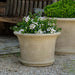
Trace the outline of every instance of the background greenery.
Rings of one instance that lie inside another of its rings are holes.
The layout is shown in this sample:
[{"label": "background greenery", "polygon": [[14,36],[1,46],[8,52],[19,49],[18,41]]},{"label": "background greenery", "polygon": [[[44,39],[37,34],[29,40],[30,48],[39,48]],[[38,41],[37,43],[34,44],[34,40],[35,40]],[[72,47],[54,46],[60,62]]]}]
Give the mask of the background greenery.
[{"label": "background greenery", "polygon": [[75,1],[71,0],[59,0],[61,1],[57,1],[57,2],[50,5],[47,5],[44,9],[45,15],[48,17],[53,17],[66,18],[75,18]]}]

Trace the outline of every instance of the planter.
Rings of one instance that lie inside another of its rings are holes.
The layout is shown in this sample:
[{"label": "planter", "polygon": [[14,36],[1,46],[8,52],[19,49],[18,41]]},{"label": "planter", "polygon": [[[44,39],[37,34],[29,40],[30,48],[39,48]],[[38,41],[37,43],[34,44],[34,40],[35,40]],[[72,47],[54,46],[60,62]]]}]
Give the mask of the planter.
[{"label": "planter", "polygon": [[61,33],[62,33],[58,38],[56,44],[56,52],[60,54],[62,53],[63,54],[73,53],[72,54],[74,53],[75,55],[75,18],[57,18],[57,23],[58,27],[61,27],[62,29]]},{"label": "planter", "polygon": [[56,61],[54,60],[55,46],[57,36],[61,33],[49,34],[22,34],[14,32],[14,34],[18,37],[20,44],[21,51],[21,55],[20,62],[26,65],[31,66],[44,66],[49,65],[54,63],[52,62]]}]

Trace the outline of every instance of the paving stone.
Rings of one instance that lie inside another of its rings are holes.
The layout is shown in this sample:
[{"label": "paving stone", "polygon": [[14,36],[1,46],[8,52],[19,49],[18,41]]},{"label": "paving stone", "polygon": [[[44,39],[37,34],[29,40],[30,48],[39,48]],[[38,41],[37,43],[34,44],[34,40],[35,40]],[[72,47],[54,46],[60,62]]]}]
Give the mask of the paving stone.
[{"label": "paving stone", "polygon": [[0,37],[0,54],[8,54],[13,53],[20,52],[19,43],[17,38],[16,37],[12,37],[4,36],[5,37]]}]

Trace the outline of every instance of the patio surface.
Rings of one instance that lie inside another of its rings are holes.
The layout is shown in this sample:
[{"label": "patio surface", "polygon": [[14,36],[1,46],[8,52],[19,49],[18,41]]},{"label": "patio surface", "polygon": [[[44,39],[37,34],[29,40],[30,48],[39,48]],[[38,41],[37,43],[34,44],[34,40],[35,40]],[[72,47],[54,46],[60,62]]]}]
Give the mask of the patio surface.
[{"label": "patio surface", "polygon": [[[17,37],[7,37],[3,36],[5,37],[0,37],[0,75],[75,75],[75,55],[55,55],[55,60],[56,60],[54,64],[50,66],[44,67],[28,67],[23,65],[18,61],[19,55],[19,53],[15,53],[20,51],[18,42],[16,38]],[[14,53],[16,54],[11,54]]]}]

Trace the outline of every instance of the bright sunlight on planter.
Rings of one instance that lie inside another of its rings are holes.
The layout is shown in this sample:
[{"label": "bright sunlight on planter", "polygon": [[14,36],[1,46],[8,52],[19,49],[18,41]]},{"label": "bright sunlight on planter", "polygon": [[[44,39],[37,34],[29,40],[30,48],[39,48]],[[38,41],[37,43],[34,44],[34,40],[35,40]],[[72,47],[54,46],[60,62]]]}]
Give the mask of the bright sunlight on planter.
[{"label": "bright sunlight on planter", "polygon": [[30,15],[28,16],[23,18],[23,21],[17,24],[18,25],[13,27],[14,33],[18,38],[20,43],[21,53],[21,55],[20,62],[26,65],[31,66],[44,66],[54,64],[52,63],[56,60],[54,59],[55,47],[56,40],[57,36],[60,34],[59,30],[60,32],[61,28],[57,28],[56,21],[57,20],[51,19],[52,20],[48,19],[44,20],[42,18],[44,17],[33,16],[35,15]]}]

